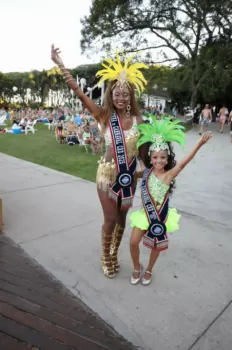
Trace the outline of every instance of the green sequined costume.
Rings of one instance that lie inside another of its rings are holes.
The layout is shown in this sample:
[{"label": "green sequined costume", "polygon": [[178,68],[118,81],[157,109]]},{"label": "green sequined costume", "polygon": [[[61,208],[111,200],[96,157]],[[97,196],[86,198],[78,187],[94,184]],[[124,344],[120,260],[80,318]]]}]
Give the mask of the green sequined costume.
[{"label": "green sequined costume", "polygon": [[[168,190],[169,190],[169,186],[165,185],[164,183],[155,176],[154,172],[152,172],[148,180],[148,189],[158,209],[162,203]],[[143,208],[132,213],[130,217],[131,223],[131,227],[136,227],[142,230],[147,230],[149,226],[149,223],[145,212]],[[168,218],[166,224],[167,232],[173,232],[179,230],[179,224],[180,216],[175,208],[169,208],[168,214]]]}]

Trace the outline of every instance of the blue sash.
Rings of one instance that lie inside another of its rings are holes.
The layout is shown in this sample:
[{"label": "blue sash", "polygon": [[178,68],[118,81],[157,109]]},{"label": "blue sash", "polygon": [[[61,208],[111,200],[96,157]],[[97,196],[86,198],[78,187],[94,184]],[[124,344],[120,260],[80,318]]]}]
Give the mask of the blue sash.
[{"label": "blue sash", "polygon": [[127,157],[127,153],[126,144],[123,131],[121,125],[120,120],[116,113],[111,117],[109,124],[109,128],[111,133],[113,149],[114,149],[115,159],[117,170],[117,175],[115,183],[110,187],[109,191],[109,195],[111,199],[117,202],[119,197],[121,198],[121,209],[125,210],[131,207],[133,203],[134,192],[132,187],[134,178],[134,174],[136,169],[136,156],[129,163]]},{"label": "blue sash", "polygon": [[142,203],[149,223],[149,227],[143,238],[143,244],[147,247],[151,249],[155,249],[159,252],[168,248],[168,238],[166,232],[166,227],[165,223],[167,219],[168,213],[169,194],[167,190],[164,200],[160,208],[161,209],[157,209],[148,188],[148,183],[149,177],[153,170],[153,168],[149,169],[146,169],[143,177],[141,187],[141,191]]}]

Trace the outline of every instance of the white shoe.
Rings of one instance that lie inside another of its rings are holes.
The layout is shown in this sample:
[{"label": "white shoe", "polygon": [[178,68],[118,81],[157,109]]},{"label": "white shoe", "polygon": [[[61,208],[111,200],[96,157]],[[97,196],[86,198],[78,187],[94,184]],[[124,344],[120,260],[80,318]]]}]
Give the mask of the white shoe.
[{"label": "white shoe", "polygon": [[136,280],[133,276],[133,273],[131,279],[131,284],[134,285],[138,284],[140,281],[142,276],[142,272],[143,268],[141,264],[140,266],[140,270],[133,270],[133,272],[139,273],[139,276]]},{"label": "white shoe", "polygon": [[148,280],[144,278],[142,280],[142,284],[146,286],[150,284],[152,279],[152,273],[149,271],[144,272],[150,274],[150,276],[151,276],[149,280]]}]

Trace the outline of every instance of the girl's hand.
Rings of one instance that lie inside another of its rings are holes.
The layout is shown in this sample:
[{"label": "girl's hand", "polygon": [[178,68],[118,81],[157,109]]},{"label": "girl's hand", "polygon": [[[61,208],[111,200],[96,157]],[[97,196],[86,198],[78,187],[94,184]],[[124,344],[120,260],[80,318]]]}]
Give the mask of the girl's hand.
[{"label": "girl's hand", "polygon": [[199,141],[199,143],[201,146],[208,142],[208,140],[212,138],[212,133],[208,131],[209,132],[206,132],[204,133]]},{"label": "girl's hand", "polygon": [[51,58],[55,64],[56,63],[58,65],[63,65],[63,62],[59,55],[61,52],[59,48],[55,48],[54,45],[55,44],[52,44],[51,49]]}]

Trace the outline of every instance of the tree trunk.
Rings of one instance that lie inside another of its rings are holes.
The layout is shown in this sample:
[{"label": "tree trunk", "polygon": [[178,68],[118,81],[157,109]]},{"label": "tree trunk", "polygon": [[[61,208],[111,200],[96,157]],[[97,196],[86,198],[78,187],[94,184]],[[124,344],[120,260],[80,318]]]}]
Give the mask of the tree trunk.
[{"label": "tree trunk", "polygon": [[196,106],[197,102],[197,87],[196,85],[193,89],[193,90],[190,101],[190,106],[193,110]]}]

